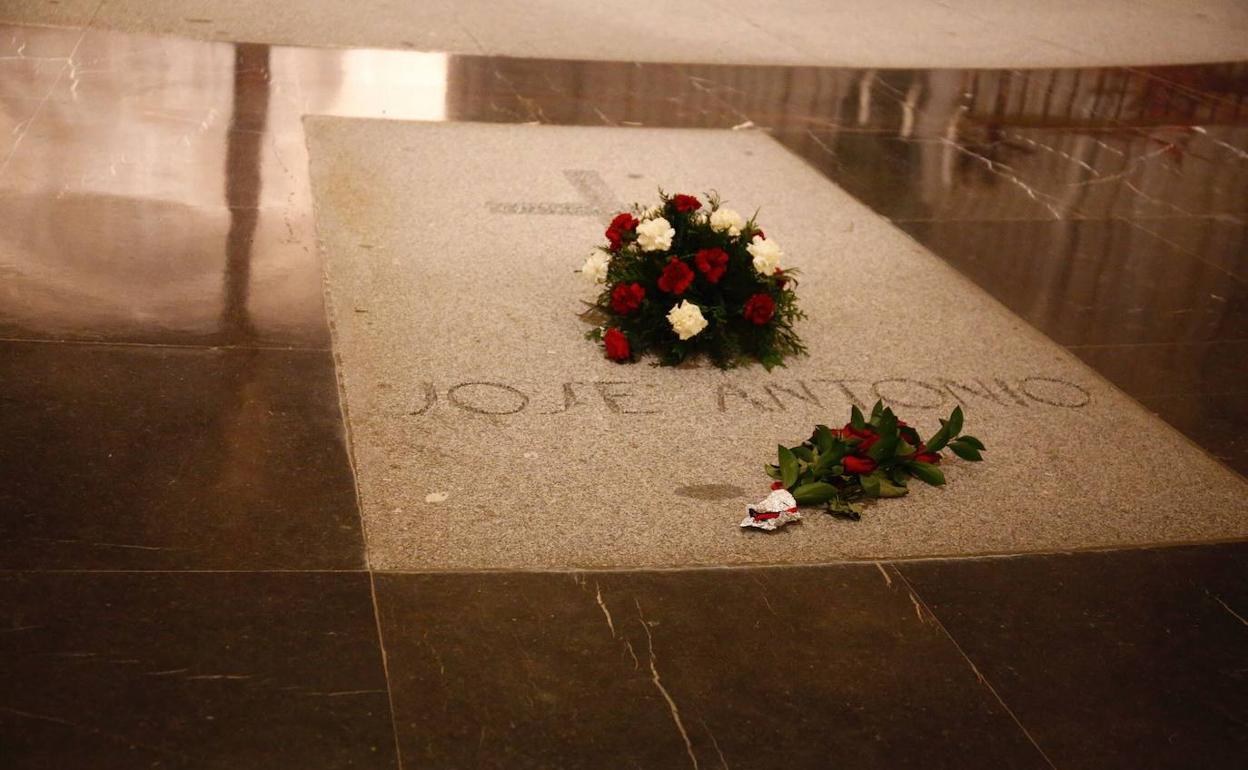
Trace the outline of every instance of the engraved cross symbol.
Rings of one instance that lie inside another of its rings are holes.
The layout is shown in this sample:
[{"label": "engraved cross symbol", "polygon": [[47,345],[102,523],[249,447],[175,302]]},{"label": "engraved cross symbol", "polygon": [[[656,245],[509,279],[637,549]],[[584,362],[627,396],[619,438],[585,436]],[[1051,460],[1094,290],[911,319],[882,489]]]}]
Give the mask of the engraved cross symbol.
[{"label": "engraved cross symbol", "polygon": [[618,199],[616,195],[597,172],[585,170],[563,170],[563,175],[578,193],[581,199],[580,203],[562,203],[540,202],[513,203],[489,201],[486,205],[488,212],[496,214],[552,215],[596,217],[605,223],[616,213],[626,208]]}]

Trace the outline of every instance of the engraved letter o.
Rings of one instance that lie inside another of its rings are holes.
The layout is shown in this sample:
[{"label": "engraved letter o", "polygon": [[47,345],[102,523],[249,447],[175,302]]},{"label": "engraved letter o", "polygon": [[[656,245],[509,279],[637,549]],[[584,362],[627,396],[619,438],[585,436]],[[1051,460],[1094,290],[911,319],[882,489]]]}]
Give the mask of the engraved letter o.
[{"label": "engraved letter o", "polygon": [[[487,415],[507,415],[519,413],[525,409],[529,400],[527,395],[513,387],[498,383],[477,381],[461,383],[450,388],[447,393],[447,398],[457,406],[467,411]],[[504,391],[519,399],[515,408],[499,411],[490,410],[474,404],[464,402],[459,395],[460,389],[472,387],[488,387]]]},{"label": "engraved letter o", "polygon": [[[1029,376],[1020,381],[1019,386],[1023,393],[1030,398],[1038,402],[1054,406],[1068,408],[1082,408],[1091,402],[1092,396],[1087,390],[1080,386],[1057,378],[1034,376]],[[1057,401],[1053,394],[1037,394],[1033,392],[1029,385],[1034,382],[1049,383],[1064,387],[1078,392],[1078,402]]]}]

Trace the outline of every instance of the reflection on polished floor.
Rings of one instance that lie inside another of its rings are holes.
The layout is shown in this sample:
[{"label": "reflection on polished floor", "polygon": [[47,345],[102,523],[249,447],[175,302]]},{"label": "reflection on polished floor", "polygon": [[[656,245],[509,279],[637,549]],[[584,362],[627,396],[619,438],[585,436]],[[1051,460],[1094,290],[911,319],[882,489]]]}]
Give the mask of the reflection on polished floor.
[{"label": "reflection on polished floor", "polygon": [[[1248,62],[1137,68],[925,70],[675,64],[504,58],[409,51],[238,45],[88,29],[0,25],[0,698],[0,766],[20,768],[240,767],[1236,767],[1248,750],[1245,638],[1248,595],[1242,543],[993,559],[672,572],[408,574],[369,571],[326,319],[302,119],[309,114],[415,120],[764,130],[1230,467],[1248,469]],[[638,617],[603,621],[604,601]]]}]

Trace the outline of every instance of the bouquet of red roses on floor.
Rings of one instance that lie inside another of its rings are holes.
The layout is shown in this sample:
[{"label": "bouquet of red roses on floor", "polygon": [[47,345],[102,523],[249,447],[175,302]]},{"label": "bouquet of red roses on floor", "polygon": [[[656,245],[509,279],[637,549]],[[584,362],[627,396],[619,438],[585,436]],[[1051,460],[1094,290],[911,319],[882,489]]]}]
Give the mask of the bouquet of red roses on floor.
[{"label": "bouquet of red roses on floor", "polygon": [[909,478],[916,478],[932,486],[945,485],[945,477],[940,468],[941,450],[947,448],[964,461],[981,461],[985,446],[979,439],[963,433],[963,411],[957,406],[947,420],[940,420],[940,428],[925,442],[918,432],[877,401],[868,418],[856,406],[852,406],[850,422],[837,430],[819,424],[809,439],[794,447],[779,446],[777,464],[765,466],[766,473],[776,480],[773,489],[787,489],[798,506],[824,505],[829,513],[857,520],[863,509],[862,503],[871,499],[900,497],[907,494]]},{"label": "bouquet of red roses on floor", "polygon": [[603,288],[593,308],[608,320],[586,334],[588,338],[603,343],[607,358],[624,363],[651,351],[662,365],[675,365],[703,352],[721,369],[757,360],[768,369],[782,365],[786,356],[806,353],[793,327],[804,316],[797,306],[795,270],[780,268],[782,251],[751,219],[721,206],[717,194],[707,194],[708,206],[694,196],[680,194],[669,196],[660,191],[660,205],[649,209],[638,208],[615,217],[606,231],[607,244],[590,255],[580,272]]}]

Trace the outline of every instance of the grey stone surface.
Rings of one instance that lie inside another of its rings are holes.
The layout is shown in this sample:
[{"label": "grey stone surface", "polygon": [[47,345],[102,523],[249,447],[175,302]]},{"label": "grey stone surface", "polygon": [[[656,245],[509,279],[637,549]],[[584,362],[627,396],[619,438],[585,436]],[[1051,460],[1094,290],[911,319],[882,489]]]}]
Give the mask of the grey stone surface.
[{"label": "grey stone surface", "polygon": [[39,25],[80,27],[87,25],[104,0],[5,0],[0,6],[0,20]]},{"label": "grey stone surface", "polygon": [[30,23],[81,25],[209,39],[292,45],[393,48],[510,56],[604,60],[881,67],[1041,67],[1205,62],[1248,58],[1248,12],[1239,0],[1111,0],[1107,2],[960,0],[936,3],[901,0],[843,3],[801,0],[761,3],[744,0],[667,2],[656,0],[604,3],[549,0],[540,3],[485,0],[432,0],[414,4],[385,0],[345,3],[334,0],[286,0],[262,4],[247,0],[92,0],[11,0],[0,5],[0,20]]},{"label": "grey stone surface", "polygon": [[282,0],[260,3],[243,0],[163,0],[157,4],[146,0],[105,0],[94,20],[94,26],[130,31],[180,35],[203,39],[298,45],[399,48],[477,53],[482,51],[458,20],[453,0],[423,0],[418,5],[392,0],[368,0],[349,4],[332,0]]},{"label": "grey stone surface", "polygon": [[[409,123],[310,118],[308,124],[318,220],[372,565],[387,570],[672,566],[777,563],[1013,552],[1244,537],[1248,532],[1248,487],[1223,467],[903,234],[760,133]],[[712,187],[741,212],[762,206],[760,222],[804,275],[799,295],[810,318],[799,328],[813,355],[777,372],[615,365],[586,340],[578,312],[595,291],[574,270],[602,234],[598,216],[492,213],[499,204],[584,204],[566,171],[596,171],[619,200],[652,201],[656,187],[695,194]],[[908,498],[875,504],[858,524],[816,513],[774,535],[739,530],[743,506],[764,496],[769,482],[760,469],[781,442],[798,441],[817,422],[844,422],[851,401],[870,402],[879,394],[926,433],[959,401],[965,405],[968,429],[989,445],[986,463],[947,462],[948,487],[917,486]]]}]

